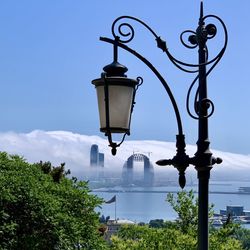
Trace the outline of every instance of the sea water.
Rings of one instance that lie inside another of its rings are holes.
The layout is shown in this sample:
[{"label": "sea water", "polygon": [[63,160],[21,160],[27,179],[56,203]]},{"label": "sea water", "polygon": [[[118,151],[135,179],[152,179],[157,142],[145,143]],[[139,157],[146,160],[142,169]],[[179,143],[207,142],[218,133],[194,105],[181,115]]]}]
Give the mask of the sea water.
[{"label": "sea water", "polygon": [[[137,222],[144,222],[146,223],[153,219],[175,220],[178,216],[166,200],[167,194],[169,192],[177,192],[182,190],[176,186],[168,186],[166,187],[149,187],[145,188],[141,187],[135,187],[125,188],[119,187],[108,189],[97,190],[93,193],[107,201],[116,195],[116,203],[107,204],[103,204],[101,209],[97,211],[105,216],[109,216],[112,218],[127,219]],[[242,194],[237,194],[238,188],[242,186],[250,186],[250,183],[246,182],[215,182],[211,181],[210,186],[209,203],[214,205],[214,212],[219,213],[221,209],[226,209],[226,206],[231,205],[237,205],[244,206],[244,210],[250,211],[250,195]],[[195,184],[192,186],[188,186],[186,190],[194,189],[196,195],[197,197],[197,185]],[[250,224],[246,224],[246,228],[250,228]],[[221,192],[232,192],[230,193],[219,193]],[[231,193],[235,191],[235,195]],[[212,193],[214,192],[220,192],[218,193]]]}]

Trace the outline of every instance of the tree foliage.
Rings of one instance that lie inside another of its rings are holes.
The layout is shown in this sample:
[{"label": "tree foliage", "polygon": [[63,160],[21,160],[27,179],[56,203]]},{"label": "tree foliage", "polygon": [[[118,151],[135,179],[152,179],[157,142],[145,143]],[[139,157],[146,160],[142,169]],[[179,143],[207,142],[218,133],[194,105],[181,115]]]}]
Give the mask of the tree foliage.
[{"label": "tree foliage", "polygon": [[[171,193],[168,193],[166,201],[169,202],[173,209],[177,214],[178,215],[178,219],[176,222],[177,227],[184,233],[190,233],[194,232],[196,233],[198,225],[198,200],[195,196],[193,190],[189,190],[191,191],[182,191],[177,193],[177,196],[173,196],[175,195]],[[212,216],[213,212],[213,205],[210,205],[209,210],[209,216]]]},{"label": "tree foliage", "polygon": [[34,164],[43,171],[43,173],[51,175],[51,176],[53,179],[53,181],[59,183],[63,178],[71,173],[69,169],[66,172],[65,169],[65,163],[61,163],[61,165],[56,167],[52,166],[51,162],[47,161],[48,162],[44,162],[40,161],[41,162]]},{"label": "tree foliage", "polygon": [[118,235],[112,238],[112,248],[110,249],[117,250],[129,249],[132,250],[146,250],[150,249],[165,250],[189,250],[196,249],[196,242],[194,238],[182,233],[178,230],[163,228],[150,228],[147,226],[137,226],[131,225],[133,226],[126,226],[121,229]]},{"label": "tree foliage", "polygon": [[56,168],[49,163],[28,164],[23,158],[18,156],[0,152],[0,249],[7,250],[16,249],[20,250],[77,249],[81,246],[81,249],[92,250],[106,249],[105,244],[99,234],[98,229],[98,214],[93,210],[101,204],[102,200],[91,194],[86,182],[71,180],[65,177],[64,164]]},{"label": "tree foliage", "polygon": [[[167,199],[179,216],[179,220],[175,222],[164,222],[160,220],[154,220],[148,225],[135,225],[122,227],[118,234],[112,237],[110,245],[104,242],[102,235],[106,234],[107,228],[106,223],[108,218],[97,214],[94,209],[102,203],[101,199],[91,194],[87,183],[79,181],[75,178],[70,179],[64,177],[70,172],[66,171],[63,164],[56,168],[49,162],[42,162],[34,164],[29,164],[21,157],[0,152],[0,250],[62,250],[67,249],[102,250],[149,250],[197,250],[197,203],[192,192],[181,192],[177,196],[169,195]],[[210,230],[210,250],[238,250],[249,249],[249,231],[241,230],[231,223],[218,230]],[[104,224],[100,227],[99,220]],[[243,242],[242,246],[239,240]]]},{"label": "tree foliage", "polygon": [[[194,232],[193,234],[188,233],[186,234],[178,229],[168,228],[150,228],[147,226],[142,226],[133,225],[129,226],[125,226],[119,231],[118,235],[112,237],[112,242],[111,249],[116,250],[146,250],[150,249],[163,250],[197,250],[197,239]],[[210,235],[210,250],[242,250],[244,249],[241,244],[240,241],[233,237],[229,236],[226,228],[219,230]]]},{"label": "tree foliage", "polygon": [[249,250],[250,248],[250,230],[245,228],[238,227],[235,231],[234,229],[234,234],[233,234],[235,238],[241,242],[243,247],[245,250]]},{"label": "tree foliage", "polygon": [[164,227],[164,220],[162,219],[156,219],[154,220],[150,220],[149,223],[149,227],[156,228],[160,228]]},{"label": "tree foliage", "polygon": [[214,249],[223,250],[229,250],[234,249],[241,250],[245,249],[242,244],[242,242],[237,239],[236,240],[235,234],[238,229],[239,231],[240,226],[236,224],[230,223],[228,224],[226,224],[222,227],[218,229],[211,230],[210,237],[210,248],[216,250]]}]

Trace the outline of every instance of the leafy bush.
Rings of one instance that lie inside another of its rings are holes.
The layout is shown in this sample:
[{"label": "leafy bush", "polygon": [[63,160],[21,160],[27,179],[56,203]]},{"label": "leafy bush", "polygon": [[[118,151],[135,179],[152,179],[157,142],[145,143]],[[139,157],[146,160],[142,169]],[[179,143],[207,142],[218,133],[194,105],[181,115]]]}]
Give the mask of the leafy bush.
[{"label": "leafy bush", "polygon": [[99,234],[98,229],[98,214],[93,210],[101,204],[102,200],[91,194],[86,182],[77,181],[76,179],[69,179],[65,178],[64,165],[56,168],[47,163],[29,164],[22,158],[18,156],[0,152],[0,249],[7,250],[14,249],[23,250],[81,249],[86,249],[91,250],[98,249],[106,249],[105,244]]}]

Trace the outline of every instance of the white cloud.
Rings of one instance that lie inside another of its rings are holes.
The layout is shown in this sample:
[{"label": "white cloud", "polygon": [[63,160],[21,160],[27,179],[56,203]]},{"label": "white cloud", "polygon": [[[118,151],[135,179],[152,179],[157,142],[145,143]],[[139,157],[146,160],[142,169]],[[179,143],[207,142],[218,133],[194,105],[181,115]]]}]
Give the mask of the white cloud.
[{"label": "white cloud", "polygon": [[[129,156],[134,152],[142,153],[146,155],[150,154],[150,159],[153,163],[160,159],[172,158],[175,154],[175,143],[170,142],[150,141],[127,141],[119,148],[116,156],[115,157],[111,155],[107,140],[96,136],[87,136],[64,131],[44,131],[36,130],[29,133],[16,133],[12,132],[0,133],[0,147],[1,151],[5,151],[11,154],[17,154],[21,155],[30,162],[49,161],[56,165],[66,161],[66,167],[71,169],[73,173],[78,172],[89,166],[90,156],[90,148],[92,144],[97,144],[99,147],[99,151],[105,153],[105,168],[115,169],[120,172],[124,163]],[[213,171],[215,176],[226,176],[230,175],[250,178],[249,174],[245,175],[250,172],[250,155],[243,155],[213,150],[212,149],[213,155],[223,158],[223,163],[220,165],[215,165]],[[187,145],[187,153],[192,156],[195,152],[196,146]],[[162,170],[167,171],[167,167],[163,168],[154,166],[158,171]],[[168,169],[172,169],[170,166]]]}]

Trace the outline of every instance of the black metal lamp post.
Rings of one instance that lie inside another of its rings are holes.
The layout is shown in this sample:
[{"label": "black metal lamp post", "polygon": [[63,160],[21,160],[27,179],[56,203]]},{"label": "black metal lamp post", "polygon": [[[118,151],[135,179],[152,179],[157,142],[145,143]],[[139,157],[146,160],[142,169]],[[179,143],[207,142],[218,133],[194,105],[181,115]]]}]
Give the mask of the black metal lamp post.
[{"label": "black metal lamp post", "polygon": [[[96,88],[97,92],[101,126],[101,131],[107,135],[112,149],[112,154],[116,155],[116,148],[120,146],[124,139],[130,132],[130,124],[131,114],[133,109],[136,90],[141,83],[143,78],[139,77],[135,80],[127,78],[125,74],[127,68],[117,62],[117,51],[118,47],[123,49],[134,55],[145,64],[147,65],[160,81],[165,89],[173,106],[177,122],[178,132],[176,139],[177,154],[171,159],[157,161],[157,164],[163,166],[172,165],[179,170],[179,183],[182,189],[186,184],[185,175],[185,170],[190,164],[195,166],[198,174],[199,187],[198,196],[199,203],[198,220],[198,250],[209,250],[208,233],[208,200],[210,171],[215,163],[219,164],[223,161],[219,158],[214,158],[209,148],[210,143],[208,133],[208,118],[214,113],[214,104],[207,96],[207,77],[221,59],[226,49],[228,37],[226,27],[224,23],[218,16],[212,15],[203,16],[203,2],[201,2],[199,23],[196,31],[188,30],[182,32],[180,37],[182,44],[186,47],[191,49],[198,48],[198,64],[194,64],[186,63],[176,59],[169,51],[165,41],[160,38],[149,26],[139,19],[129,16],[122,16],[116,19],[112,25],[112,32],[114,39],[100,37],[100,40],[114,45],[114,62],[105,67],[101,78],[92,81]],[[185,151],[185,141],[180,114],[174,97],[166,81],[152,64],[140,54],[126,45],[134,38],[134,29],[129,23],[123,22],[118,26],[118,31],[120,36],[116,35],[115,29],[118,22],[125,19],[133,20],[141,24],[152,33],[156,40],[158,46],[167,56],[174,65],[185,72],[197,74],[188,91],[186,103],[188,114],[193,118],[198,120],[198,132],[197,151],[193,157],[189,157]],[[209,17],[217,20],[221,24],[224,31],[225,38],[223,47],[217,55],[212,59],[208,59],[208,54],[207,41],[215,37],[217,32],[217,27],[213,24],[206,25],[205,22]],[[195,96],[194,105],[194,114],[190,111],[189,104],[190,95],[194,85],[198,80],[198,85]],[[112,133],[124,133],[120,143],[116,143],[112,141]],[[184,35],[189,34],[188,43],[184,41]],[[124,27],[128,28],[130,32],[123,32]]]}]

